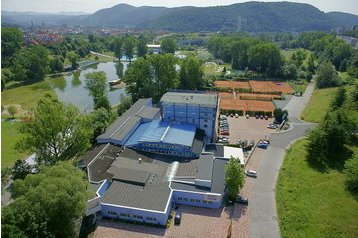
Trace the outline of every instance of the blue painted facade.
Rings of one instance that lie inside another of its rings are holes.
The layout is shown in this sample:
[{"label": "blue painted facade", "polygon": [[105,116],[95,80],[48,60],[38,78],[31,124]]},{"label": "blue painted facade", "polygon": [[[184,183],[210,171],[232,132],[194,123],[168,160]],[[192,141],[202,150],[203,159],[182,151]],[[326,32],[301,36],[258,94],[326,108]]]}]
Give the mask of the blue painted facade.
[{"label": "blue painted facade", "polygon": [[107,189],[108,189],[110,185],[110,181],[106,179],[105,182],[104,180],[100,187],[97,191],[96,194],[98,197],[102,197]]},{"label": "blue painted facade", "polygon": [[181,103],[174,103],[162,102],[161,106],[162,106],[163,119],[166,121],[173,121],[181,123],[195,124],[199,128],[205,131],[206,135],[210,138],[212,138],[215,132],[215,126],[217,107],[208,107],[200,105],[187,104]]}]

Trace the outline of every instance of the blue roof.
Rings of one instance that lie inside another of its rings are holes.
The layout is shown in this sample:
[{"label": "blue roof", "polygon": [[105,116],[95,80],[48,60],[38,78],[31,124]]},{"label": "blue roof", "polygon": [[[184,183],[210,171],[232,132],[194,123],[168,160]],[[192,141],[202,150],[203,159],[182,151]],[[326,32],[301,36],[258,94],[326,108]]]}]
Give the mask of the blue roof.
[{"label": "blue roof", "polygon": [[133,145],[137,144],[141,142],[160,142],[188,146],[192,146],[195,135],[196,130],[196,126],[192,124],[185,124],[173,123],[165,121],[157,120],[153,120],[153,121],[141,124],[133,134],[126,144],[127,145]]}]

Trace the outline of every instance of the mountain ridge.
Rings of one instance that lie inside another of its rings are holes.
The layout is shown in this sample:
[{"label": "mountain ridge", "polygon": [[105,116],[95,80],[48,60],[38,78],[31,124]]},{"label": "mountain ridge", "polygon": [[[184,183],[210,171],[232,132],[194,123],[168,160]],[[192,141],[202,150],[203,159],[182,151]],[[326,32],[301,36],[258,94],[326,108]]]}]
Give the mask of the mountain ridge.
[{"label": "mountain ridge", "polygon": [[177,32],[200,31],[231,31],[266,32],[290,32],[313,31],[329,31],[338,27],[350,27],[354,25],[358,25],[358,16],[353,14],[338,12],[333,12],[325,13],[312,5],[304,3],[280,2],[247,2],[228,5],[205,7],[195,7],[189,6],[169,8],[167,7],[157,7],[145,6],[137,7],[126,4],[119,4],[112,7],[99,10],[92,14],[80,15],[59,15],[53,14],[49,15],[37,14],[37,15],[14,13],[10,13],[6,11],[2,11],[2,18],[3,22],[14,21],[8,23],[27,24],[32,20],[37,24],[42,21],[46,24],[58,25],[62,24],[92,26],[125,27],[132,27],[141,29],[164,30]]}]

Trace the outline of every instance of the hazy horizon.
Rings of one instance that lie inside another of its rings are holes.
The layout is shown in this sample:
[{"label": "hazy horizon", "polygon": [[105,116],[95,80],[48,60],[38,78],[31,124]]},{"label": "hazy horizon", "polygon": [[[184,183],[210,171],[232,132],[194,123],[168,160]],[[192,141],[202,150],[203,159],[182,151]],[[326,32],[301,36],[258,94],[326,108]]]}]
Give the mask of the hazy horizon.
[{"label": "hazy horizon", "polygon": [[[250,1],[238,0],[202,0],[193,4],[192,0],[184,0],[178,1],[176,0],[168,1],[164,3],[159,0],[126,0],[122,1],[114,0],[103,0],[99,1],[93,0],[59,0],[55,1],[51,0],[39,0],[35,1],[31,0],[3,0],[1,3],[1,10],[21,12],[53,13],[69,12],[74,12],[93,13],[101,9],[113,7],[115,5],[123,3],[135,6],[156,6],[169,7],[192,6],[201,7],[212,6],[229,5],[237,3],[249,2]],[[325,12],[336,11],[350,13],[358,15],[358,5],[356,0],[342,0],[338,1],[332,0],[285,0],[291,2],[307,3],[312,5]],[[281,2],[283,1],[271,0],[267,1],[265,0],[261,0],[261,2]]]}]

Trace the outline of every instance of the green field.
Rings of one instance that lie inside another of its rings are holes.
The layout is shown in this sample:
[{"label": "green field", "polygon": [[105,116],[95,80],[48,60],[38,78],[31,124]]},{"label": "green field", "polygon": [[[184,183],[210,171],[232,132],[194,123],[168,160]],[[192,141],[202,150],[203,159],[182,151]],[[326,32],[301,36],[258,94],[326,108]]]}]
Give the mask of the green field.
[{"label": "green field", "polygon": [[14,147],[15,143],[17,142],[19,138],[19,134],[17,130],[19,127],[21,122],[12,122],[2,121],[1,124],[1,165],[2,167],[7,166],[11,166],[18,159],[22,159],[26,158],[27,154],[18,152]]},{"label": "green field", "polygon": [[43,81],[34,83],[29,85],[20,86],[12,89],[8,89],[0,93],[1,95],[2,105],[17,104],[21,105],[24,110],[30,110],[37,102],[37,101],[47,93],[54,94],[54,92],[51,86],[56,85],[62,82],[63,78],[60,77],[56,78],[48,78]]},{"label": "green field", "polygon": [[301,119],[306,121],[309,122],[321,122],[323,119],[330,105],[332,99],[337,89],[338,88],[326,88],[324,89],[316,89],[313,94],[311,99],[310,100],[308,105],[303,112],[301,116]]},{"label": "green field", "polygon": [[[351,196],[353,195],[344,189],[345,175],[335,170],[331,170],[323,173],[313,169],[308,164],[305,159],[306,151],[305,146],[308,140],[302,140],[295,143],[286,155],[283,165],[280,171],[276,189],[276,199],[281,235],[283,237],[358,237],[358,197]],[[352,148],[357,154],[357,147]]]}]

